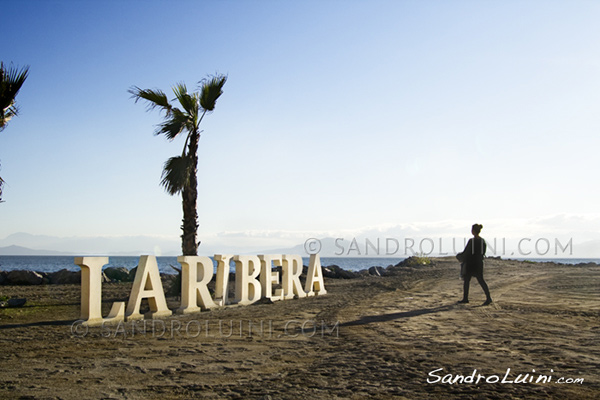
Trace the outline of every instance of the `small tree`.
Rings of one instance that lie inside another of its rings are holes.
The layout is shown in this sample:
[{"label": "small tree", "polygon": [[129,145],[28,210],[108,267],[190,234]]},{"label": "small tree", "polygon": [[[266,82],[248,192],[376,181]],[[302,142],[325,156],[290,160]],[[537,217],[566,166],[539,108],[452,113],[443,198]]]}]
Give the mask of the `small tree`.
[{"label": "small tree", "polygon": [[[18,115],[18,108],[16,104],[16,96],[24,83],[28,75],[29,67],[27,66],[20,69],[11,66],[9,67],[5,67],[4,63],[0,62],[0,132],[4,130],[11,118]],[[0,177],[0,203],[2,200],[2,187],[5,181]]]},{"label": "small tree", "polygon": [[165,121],[158,125],[155,135],[163,134],[171,141],[183,132],[187,133],[181,156],[171,157],[164,165],[161,184],[171,196],[181,192],[182,198],[183,217],[182,232],[182,249],[183,255],[197,255],[197,250],[199,243],[196,239],[198,226],[197,203],[197,171],[198,157],[197,152],[200,135],[199,125],[206,114],[213,111],[220,96],[227,77],[222,75],[217,75],[205,79],[199,82],[199,92],[188,93],[186,86],[182,83],[175,85],[172,89],[181,108],[173,106],[162,91],[155,89],[141,89],[135,86],[129,90],[136,102],[141,99],[147,101],[149,111],[157,107],[165,113]]}]

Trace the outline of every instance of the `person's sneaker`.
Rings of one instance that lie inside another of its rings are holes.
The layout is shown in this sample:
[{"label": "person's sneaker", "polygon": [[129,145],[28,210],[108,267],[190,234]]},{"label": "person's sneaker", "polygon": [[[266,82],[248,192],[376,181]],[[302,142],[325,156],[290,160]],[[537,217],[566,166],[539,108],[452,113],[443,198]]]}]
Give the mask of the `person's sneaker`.
[{"label": "person's sneaker", "polygon": [[469,303],[469,301],[464,299],[457,302],[460,304],[464,304]]},{"label": "person's sneaker", "polygon": [[493,300],[489,299],[487,300],[483,303],[483,307],[484,306],[488,305],[492,303],[492,301]]}]

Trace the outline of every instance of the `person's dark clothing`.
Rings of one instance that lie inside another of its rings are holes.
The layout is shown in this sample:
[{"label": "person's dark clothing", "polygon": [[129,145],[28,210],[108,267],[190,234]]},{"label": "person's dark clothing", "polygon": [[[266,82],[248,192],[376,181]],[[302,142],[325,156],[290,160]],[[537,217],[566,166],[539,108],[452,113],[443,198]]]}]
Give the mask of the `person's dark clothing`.
[{"label": "person's dark clothing", "polygon": [[463,252],[464,257],[464,261],[466,269],[466,275],[476,276],[478,275],[482,275],[483,271],[484,258],[486,250],[486,243],[484,239],[480,237],[476,237],[469,240]]},{"label": "person's dark clothing", "polygon": [[463,300],[464,302],[468,301],[470,281],[472,277],[475,277],[481,286],[486,296],[487,301],[491,302],[491,298],[488,286],[483,278],[483,272],[484,258],[487,246],[484,239],[480,237],[475,237],[470,239],[463,252],[464,256],[465,269],[463,293]]}]

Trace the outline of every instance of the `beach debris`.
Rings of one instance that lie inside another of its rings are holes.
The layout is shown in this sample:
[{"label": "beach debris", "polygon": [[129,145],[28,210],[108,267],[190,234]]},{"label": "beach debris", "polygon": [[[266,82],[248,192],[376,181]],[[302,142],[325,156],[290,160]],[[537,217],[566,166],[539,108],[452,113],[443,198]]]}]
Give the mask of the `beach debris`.
[{"label": "beach debris", "polygon": [[386,275],[386,269],[380,266],[373,266],[368,269],[368,271],[369,275],[382,277],[382,276]]},{"label": "beach debris", "polygon": [[42,284],[44,280],[44,276],[36,271],[22,270],[12,270],[7,275],[5,284],[14,285],[37,285]]},{"label": "beach debris", "polygon": [[129,282],[133,281],[134,276],[130,276],[130,272],[127,268],[123,267],[109,267],[103,270],[104,273],[110,281],[115,282]]},{"label": "beach debris", "polygon": [[330,265],[322,268],[323,276],[327,278],[340,279],[354,279],[360,276],[358,273],[351,271],[345,270],[340,267],[336,265]]},{"label": "beach debris", "polygon": [[26,299],[24,298],[11,298],[13,299],[3,300],[5,301],[0,301],[0,308],[4,308],[21,307],[26,303]]}]

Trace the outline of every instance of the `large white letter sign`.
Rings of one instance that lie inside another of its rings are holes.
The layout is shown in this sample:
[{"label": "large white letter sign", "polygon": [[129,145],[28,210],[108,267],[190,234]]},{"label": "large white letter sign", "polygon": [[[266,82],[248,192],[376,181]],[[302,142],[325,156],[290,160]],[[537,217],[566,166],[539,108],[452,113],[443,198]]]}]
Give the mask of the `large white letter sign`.
[{"label": "large white letter sign", "polygon": [[212,308],[217,306],[212,299],[207,285],[212,280],[214,266],[212,261],[209,257],[201,256],[178,256],[177,261],[182,265],[181,298],[181,305],[177,312],[184,314],[199,312],[201,310],[198,306],[198,301],[203,310]]},{"label": "large white letter sign", "polygon": [[110,262],[108,257],[75,257],[74,263],[81,268],[81,319],[85,320],[85,324],[90,326],[97,325],[108,322],[124,321],[124,302],[114,302],[107,319],[103,319],[101,314],[102,272],[102,267]]},{"label": "large white letter sign", "polygon": [[259,300],[261,296],[261,284],[257,277],[261,271],[261,260],[256,256],[242,256],[236,255],[234,258],[236,268],[235,281],[235,302],[240,305],[246,305],[251,304]]},{"label": "large white letter sign", "polygon": [[274,295],[272,289],[273,283],[279,284],[279,272],[275,271],[272,271],[272,264],[276,266],[282,266],[282,255],[257,255],[261,262],[261,269],[260,280],[262,288],[262,296],[270,299],[273,301],[283,300],[282,289],[277,289]]},{"label": "large white letter sign", "polygon": [[[215,254],[214,259],[217,263],[217,269],[214,298],[212,298],[208,286],[214,276],[214,263],[209,257],[199,256],[180,256],[176,259],[182,264],[181,279],[181,304],[177,311],[183,315],[230,304],[229,293],[230,261],[234,260],[236,268],[235,285],[235,303],[240,306],[255,303],[263,297],[274,301],[326,294],[320,259],[317,254],[311,255],[305,285],[300,281],[303,270],[303,261],[301,255],[221,255]],[[114,302],[107,318],[102,318],[102,267],[108,263],[108,257],[75,257],[75,262],[81,269],[81,319],[89,326],[148,318],[158,318],[172,315],[172,311],[168,309],[157,263],[155,256],[141,256],[127,305],[123,302]],[[142,299],[147,299],[150,310],[145,316],[140,313]],[[273,265],[282,267],[281,282],[278,272],[273,270]],[[281,287],[273,291],[273,284]]]},{"label": "large white letter sign", "polygon": [[303,289],[300,280],[300,276],[302,273],[303,263],[302,258],[298,255],[283,255],[282,265],[283,273],[282,282],[284,299],[293,299],[295,294],[299,298],[306,297],[306,294]]},{"label": "large white letter sign", "polygon": [[172,315],[172,311],[168,310],[155,256],[146,256],[141,256],[134,281],[126,312],[128,320],[143,319],[144,317],[140,314],[139,309],[143,298],[147,298],[151,311],[147,314],[152,318],[164,317]]},{"label": "large white letter sign", "polygon": [[315,295],[315,291],[312,290],[315,289],[317,295],[321,295],[327,293],[324,286],[324,281],[322,273],[322,269],[320,261],[320,256],[317,254],[311,254],[310,257],[309,264],[305,286],[304,290],[307,294],[307,296],[311,296]]},{"label": "large white letter sign", "polygon": [[228,295],[230,266],[230,261],[233,256],[231,255],[225,255],[215,254],[214,257],[215,261],[217,261],[217,271],[215,291],[215,303],[220,306],[224,306],[229,303]]}]

